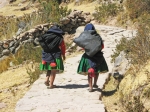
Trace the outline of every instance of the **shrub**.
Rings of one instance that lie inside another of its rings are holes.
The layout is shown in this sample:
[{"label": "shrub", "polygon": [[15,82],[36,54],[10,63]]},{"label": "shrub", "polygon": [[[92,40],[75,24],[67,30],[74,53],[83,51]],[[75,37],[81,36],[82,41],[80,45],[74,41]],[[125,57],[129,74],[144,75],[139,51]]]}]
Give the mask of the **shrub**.
[{"label": "shrub", "polygon": [[67,12],[68,8],[66,7],[68,6],[59,8],[59,6],[58,2],[54,0],[50,0],[44,1],[39,0],[40,4],[41,2],[42,8],[41,6],[40,10],[42,13],[43,20],[45,20],[45,22],[55,22],[59,23],[60,18],[66,16],[70,11]]},{"label": "shrub", "polygon": [[33,62],[29,64],[26,68],[27,72],[29,76],[29,83],[31,84],[35,82],[39,77],[42,72],[39,68],[39,63],[36,63],[35,61],[31,61]]},{"label": "shrub", "polygon": [[25,31],[26,30],[28,30],[37,25],[46,23],[50,22],[54,23],[58,23],[59,24],[60,17],[61,18],[65,16],[70,14],[71,10],[70,9],[69,11],[67,6],[61,7],[59,9],[59,5],[57,1],[53,0],[49,0],[45,1],[39,0],[40,4],[39,6],[39,10],[37,12],[33,12],[30,14],[24,14],[23,17],[17,18],[16,19],[12,18],[6,19],[5,17],[1,17],[0,20],[1,22],[2,20],[2,27],[0,27],[0,35],[3,35],[0,37],[1,41],[3,39],[9,39],[13,37],[14,34],[15,36],[18,29],[18,25],[20,22],[24,22],[26,25]]},{"label": "shrub", "polygon": [[118,6],[114,3],[107,3],[109,4],[104,3],[100,6],[95,8],[95,9],[97,13],[98,14],[94,15],[95,19],[99,22],[104,22],[108,19],[107,18],[116,16],[118,13],[122,8],[123,7]]},{"label": "shrub", "polygon": [[146,12],[150,13],[150,1],[148,0],[126,0],[125,6],[128,12],[130,19],[132,19],[132,20],[139,17],[145,12]]},{"label": "shrub", "polygon": [[9,68],[11,60],[13,59],[13,56],[12,55],[8,57],[1,61],[0,62],[1,63],[0,72],[1,73],[5,71]]},{"label": "shrub", "polygon": [[23,64],[21,63],[26,62],[27,66],[26,69],[30,79],[29,81],[30,83],[31,84],[39,78],[39,76],[42,72],[42,70],[41,72],[39,68],[39,64],[41,61],[41,51],[42,51],[41,47],[35,47],[32,43],[28,43],[23,46],[21,46],[20,50],[15,54],[15,58],[11,61],[15,64],[17,65],[19,64]]},{"label": "shrub", "polygon": [[127,54],[129,50],[128,51],[128,46],[129,40],[126,39],[128,38],[123,37],[118,43],[116,46],[116,48],[113,54],[112,56],[111,54],[112,61],[111,59],[112,63],[118,55],[119,57],[119,55],[121,51],[125,51]]},{"label": "shrub", "polygon": [[41,47],[36,47],[32,44],[34,43],[27,43],[24,45],[22,45],[18,52],[14,55],[15,59],[13,61],[14,64],[17,65],[21,64],[26,61],[28,60],[37,62],[38,64],[41,60]]},{"label": "shrub", "polygon": [[[148,111],[149,107],[146,106],[146,103],[149,102],[150,95],[149,97],[150,90],[148,82],[149,84],[149,80],[147,80],[145,84],[139,85],[136,87],[136,89],[130,91],[127,95],[125,92],[123,96],[123,94],[119,97],[122,108],[123,106],[122,112],[150,112]],[[121,97],[124,96],[123,98]]]},{"label": "shrub", "polygon": [[0,69],[0,73],[6,70],[10,67],[10,62],[12,62],[14,66],[17,65],[23,64],[22,63],[27,61],[28,60],[32,62],[33,61],[37,63],[40,63],[41,59],[41,49],[42,51],[41,47],[36,47],[31,43],[27,43],[26,45],[22,46],[21,47],[16,54],[12,54],[8,57],[5,59],[1,61],[1,65],[2,65]]},{"label": "shrub", "polygon": [[145,109],[144,105],[141,100],[140,97],[141,96],[133,96],[133,97],[129,95],[130,96],[125,97],[127,98],[125,99],[121,102],[122,104],[123,109],[122,112],[147,112],[149,111]]},{"label": "shrub", "polygon": [[13,37],[14,34],[15,36],[15,32],[17,32],[18,27],[17,23],[18,25],[18,21],[16,19],[12,18],[6,19],[5,17],[1,17],[0,20],[1,21],[0,34],[1,38],[0,36],[0,40],[4,39],[8,39]]},{"label": "shrub", "polygon": [[144,65],[146,63],[150,56],[150,43],[149,45],[150,39],[150,14],[149,16],[146,12],[143,16],[139,17],[138,22],[139,20],[139,23],[137,29],[137,35],[136,37],[129,40],[125,39],[127,38],[122,38],[119,42],[113,55],[112,54],[113,61],[115,57],[117,57],[120,52],[120,51],[124,50],[129,51],[129,58],[131,58],[132,65],[133,64],[135,64],[141,66],[139,65]]}]

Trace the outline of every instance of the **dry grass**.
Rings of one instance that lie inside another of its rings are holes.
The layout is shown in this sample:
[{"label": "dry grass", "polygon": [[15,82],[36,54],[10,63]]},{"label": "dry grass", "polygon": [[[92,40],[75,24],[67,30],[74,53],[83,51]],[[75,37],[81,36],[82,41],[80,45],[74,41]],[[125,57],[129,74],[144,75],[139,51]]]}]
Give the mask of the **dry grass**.
[{"label": "dry grass", "polygon": [[[128,106],[127,105],[129,101],[129,100],[125,98],[130,95],[130,92],[131,94],[134,90],[136,92],[137,90],[136,89],[140,87],[142,86],[140,85],[145,85],[145,83],[149,81],[150,77],[150,74],[146,74],[146,71],[150,73],[150,60],[145,67],[138,73],[137,72],[136,77],[131,74],[127,74],[123,80],[121,82],[119,88],[120,89],[115,92],[114,91],[116,88],[116,84],[113,82],[115,82],[114,78],[111,78],[110,82],[106,85],[104,92],[104,95],[102,99],[108,111],[109,112],[123,112],[123,108],[121,105],[122,100],[126,100],[127,101],[126,104],[124,102],[124,106]],[[150,96],[148,95],[144,95],[146,96],[142,98],[141,101],[143,101],[143,105],[144,105],[146,109],[150,109],[150,105],[149,101],[150,101],[148,97]],[[150,84],[149,84],[143,89],[147,91],[150,89]],[[127,108],[125,111],[124,109],[124,111],[128,112]],[[142,96],[143,92],[143,90],[141,93]]]},{"label": "dry grass", "polygon": [[[4,7],[0,9],[0,15],[7,16],[15,15],[18,16],[23,16],[24,14],[28,14],[32,12],[33,11],[37,10],[36,5],[35,3],[34,6],[30,7],[29,9],[24,11],[20,11],[21,8],[26,7],[29,3],[30,2],[21,3],[22,0],[16,0],[16,2],[14,2],[11,4],[9,4]],[[21,4],[21,6],[17,6],[20,4]],[[9,12],[8,10],[9,8]]]},{"label": "dry grass", "polygon": [[[13,15],[19,16],[23,16],[23,14],[28,14],[32,12],[33,11],[37,10],[36,5],[38,5],[37,3],[33,3],[35,4],[27,10],[23,11],[20,11],[21,8],[26,6],[30,3],[28,2],[23,3],[21,6],[19,6],[17,5],[21,3],[21,0],[15,0],[17,1],[11,4],[9,4],[4,7],[0,9],[0,15],[8,16]],[[92,12],[90,13],[94,12],[96,6],[100,6],[94,2],[90,3],[82,3],[81,5],[77,6],[74,5],[74,3],[70,3],[66,6],[68,6],[68,10],[69,9],[75,10],[73,9],[80,10],[86,12]],[[8,10],[9,8],[9,12]]]},{"label": "dry grass", "polygon": [[[23,97],[26,92],[27,91],[28,91],[30,87],[29,83],[30,77],[29,79],[29,74],[27,74],[26,67],[27,66],[23,66],[18,68],[9,70],[4,72],[0,74],[0,85],[1,83],[0,90],[0,103],[5,103],[7,107],[0,109],[1,112],[15,112],[15,107],[18,100],[22,97]],[[10,4],[0,9],[0,15],[8,16],[12,15],[21,16],[25,14],[23,13],[30,13],[34,10],[37,8],[31,8],[28,10],[22,11],[18,10],[23,7],[28,5],[29,2],[23,3],[22,6],[19,7],[18,5],[21,1],[22,0],[18,0],[12,4]],[[9,12],[8,10],[9,8]]]},{"label": "dry grass", "polygon": [[1,84],[0,89],[1,89],[13,87],[14,85],[18,85],[28,80],[28,77],[29,79],[27,72],[26,74],[25,70],[26,72],[25,67],[19,67],[18,69],[14,69],[6,71],[2,73],[1,72],[0,79]]},{"label": "dry grass", "polygon": [[115,81],[113,77],[112,76],[108,84],[106,85],[104,90],[103,91],[103,95],[102,100],[104,104],[105,105],[108,112],[120,112],[116,110],[118,110],[118,103],[119,99],[118,95],[119,95],[117,91],[116,90],[117,84],[113,82]]},{"label": "dry grass", "polygon": [[84,12],[90,12],[90,13],[94,12],[96,6],[98,6],[98,4],[97,4],[93,2],[94,3],[85,3],[87,4],[83,3],[81,5],[77,6],[73,5],[75,4],[73,3],[68,4],[68,9],[74,10],[74,9],[83,11]]},{"label": "dry grass", "polygon": [[15,109],[14,111],[16,104],[16,102],[25,94],[28,89],[29,91],[29,76],[26,72],[25,66],[21,67],[19,67],[19,68],[6,71],[0,74],[0,85],[1,83],[0,89],[1,93],[0,91],[0,101],[1,103],[5,103],[7,106],[4,108],[0,109],[1,112],[15,112]]}]

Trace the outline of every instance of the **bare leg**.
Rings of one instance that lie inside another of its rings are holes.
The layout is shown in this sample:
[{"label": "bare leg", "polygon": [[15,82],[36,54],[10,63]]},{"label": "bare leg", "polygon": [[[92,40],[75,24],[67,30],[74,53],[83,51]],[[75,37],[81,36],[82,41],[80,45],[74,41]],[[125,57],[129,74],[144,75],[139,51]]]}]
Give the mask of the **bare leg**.
[{"label": "bare leg", "polygon": [[89,88],[91,91],[90,91],[91,93],[93,88],[92,83],[92,76],[91,78],[88,74],[88,78]]},{"label": "bare leg", "polygon": [[99,75],[100,74],[96,73],[94,79],[94,84],[92,85],[97,85],[97,82]]},{"label": "bare leg", "polygon": [[46,86],[49,86],[49,79],[51,72],[50,70],[47,70],[46,78],[45,82],[44,82]]},{"label": "bare leg", "polygon": [[49,78],[50,82],[50,87],[53,87],[53,85],[56,75],[56,70],[51,70],[51,74]]},{"label": "bare leg", "polygon": [[46,81],[45,82],[49,83],[49,76],[46,76]]},{"label": "bare leg", "polygon": [[49,82],[49,78],[51,73],[51,70],[47,70],[46,79],[47,82]]}]

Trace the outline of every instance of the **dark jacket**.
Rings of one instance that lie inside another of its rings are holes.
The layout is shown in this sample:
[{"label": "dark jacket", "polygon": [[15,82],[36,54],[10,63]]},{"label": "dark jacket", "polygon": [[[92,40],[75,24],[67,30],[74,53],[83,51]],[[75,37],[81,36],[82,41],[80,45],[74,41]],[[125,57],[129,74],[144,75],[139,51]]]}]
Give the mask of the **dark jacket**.
[{"label": "dark jacket", "polygon": [[[55,59],[61,57],[61,51],[59,47],[59,44],[55,49],[54,51],[50,52],[48,52],[42,51],[42,60],[46,61],[47,62],[55,62]],[[51,27],[46,33],[50,34],[51,32],[52,36],[61,36],[63,39],[62,35],[65,33],[57,26],[59,25],[55,25]]]}]

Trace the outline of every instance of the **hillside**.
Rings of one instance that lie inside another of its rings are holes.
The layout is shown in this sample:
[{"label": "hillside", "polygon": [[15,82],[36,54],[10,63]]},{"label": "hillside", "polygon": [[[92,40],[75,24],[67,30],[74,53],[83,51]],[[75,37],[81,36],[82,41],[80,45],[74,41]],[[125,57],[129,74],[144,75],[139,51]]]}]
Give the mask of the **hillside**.
[{"label": "hillside", "polygon": [[[22,15],[30,13],[36,10],[37,10],[39,3],[37,1],[33,3],[30,2],[26,0],[22,1],[23,0],[16,0],[16,1],[9,4],[7,0],[3,0],[0,4],[0,15],[6,16],[10,16],[14,15],[18,16],[22,16]],[[85,3],[87,4],[82,3],[84,4],[77,6],[73,4],[75,3],[70,3],[68,4],[63,3],[59,6],[65,6],[67,5],[68,7],[68,9],[75,10],[73,9],[80,10],[86,12],[92,12],[90,13],[94,12],[95,8],[95,6],[97,6],[99,5],[94,2],[91,3]],[[26,7],[28,6],[29,8],[25,10],[22,10],[21,12],[21,8]],[[6,10],[10,9],[9,10],[9,11]]]},{"label": "hillside", "polygon": [[[29,79],[29,74],[27,73],[27,69],[29,65],[21,65],[19,66],[10,68],[10,69],[0,74],[0,80],[1,84],[0,91],[0,110],[3,112],[10,112],[8,111],[14,112],[14,109],[16,105],[16,102],[22,97],[23,97],[26,92],[27,91],[29,90],[31,85],[30,86]],[[23,11],[19,11],[19,9],[28,5],[30,3],[28,2],[21,3],[21,0],[17,0],[17,1],[10,4],[6,3],[7,4],[4,4],[5,0],[3,0],[3,5],[1,1],[0,7],[1,5],[0,11],[0,15],[6,16],[10,16],[14,15],[18,16],[22,16],[27,13],[27,14],[33,12],[31,11],[35,11],[36,7],[33,6],[37,4],[36,3],[30,8],[27,10]],[[67,6],[71,8],[73,9],[71,10],[78,8],[79,10],[90,11],[94,9],[93,5],[91,5],[92,3],[86,7],[86,5],[76,6],[74,7],[73,3],[72,3]],[[13,88],[17,86],[17,90],[14,89],[16,88]],[[17,6],[20,4],[22,6]],[[9,11],[6,10],[10,9],[9,10]],[[5,5],[7,6],[4,6]],[[2,103],[3,102],[5,103]],[[7,105],[8,104],[10,105]]]},{"label": "hillside", "polygon": [[[149,83],[150,63],[147,62],[143,68],[144,69],[139,72],[137,72],[137,76],[132,74],[132,70],[136,69],[136,66],[135,68],[131,68],[125,76],[125,78],[121,81],[119,90],[113,94],[113,92],[116,88],[116,84],[114,79],[112,76],[111,79],[103,91],[105,93],[102,99],[102,100],[105,105],[108,112],[117,112],[115,111],[122,112],[136,112],[133,110],[127,110],[124,108],[133,107],[137,108],[137,112],[143,112],[140,110],[142,110],[144,106],[148,111],[142,111],[144,112],[150,112],[149,105],[149,92],[149,88],[150,84]],[[8,111],[13,112],[16,105],[16,102],[25,95],[25,94],[30,88],[32,84],[29,83],[29,75],[27,72],[27,68],[31,67],[29,63],[29,65],[23,64],[20,65],[15,67],[10,68],[6,71],[0,74],[0,81],[1,85],[0,89],[0,110],[2,110],[2,112],[4,112]],[[17,1],[10,4],[9,4],[4,0],[2,1],[4,2],[0,2],[0,15],[6,16],[10,16],[15,15],[19,17],[32,12],[38,9],[38,4],[36,1],[34,4],[30,5],[30,2],[25,0],[22,4],[22,0],[15,0]],[[93,13],[95,9],[95,6],[97,6],[96,2],[91,2],[93,3],[80,4],[82,5],[77,6],[72,3],[67,4],[67,5],[68,9],[72,9],[72,10],[76,9],[81,11]],[[144,96],[142,100],[138,99],[138,100],[135,101],[142,101],[142,103],[135,105],[132,101],[128,103],[130,99],[130,95],[136,96],[137,95],[139,99],[139,97],[141,94]],[[114,27],[118,26],[117,22],[116,17],[112,17],[111,20],[109,17],[107,24],[103,23],[103,25],[116,26]],[[20,9],[26,7],[26,6],[31,6],[26,10],[21,11]],[[74,57],[77,54],[73,54],[66,58]],[[129,25],[127,29],[133,29],[133,27]],[[95,21],[91,21],[95,24],[100,24]],[[66,4],[62,4],[60,5],[65,6]],[[123,107],[121,103],[125,104],[124,105]],[[146,93],[142,92],[146,90]],[[138,108],[136,107],[140,107],[140,109]],[[120,26],[123,27],[124,29],[124,26]],[[16,88],[14,87],[19,86]],[[5,105],[8,104],[10,105]]]},{"label": "hillside", "polygon": [[[0,15],[7,16],[15,16],[13,15],[19,16],[23,16],[24,14],[28,14],[32,12],[37,10],[37,7],[38,3],[33,4],[29,1],[25,0],[17,0],[11,3],[8,2],[8,0],[3,0],[0,4]],[[24,7],[28,8],[26,9],[28,10],[23,10]],[[9,8],[9,12],[8,10]]]}]

